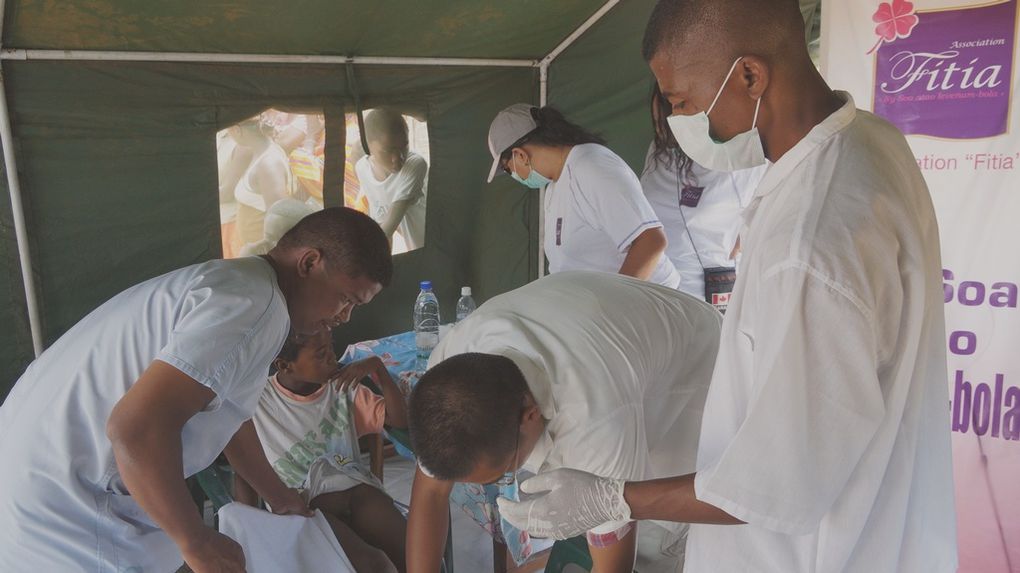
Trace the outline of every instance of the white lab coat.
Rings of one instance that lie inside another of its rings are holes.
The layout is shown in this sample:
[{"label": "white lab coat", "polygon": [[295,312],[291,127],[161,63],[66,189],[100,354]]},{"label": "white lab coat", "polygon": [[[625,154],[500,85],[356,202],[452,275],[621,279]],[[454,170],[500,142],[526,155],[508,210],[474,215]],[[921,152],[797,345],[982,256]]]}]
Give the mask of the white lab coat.
[{"label": "white lab coat", "polygon": [[[627,164],[608,148],[597,144],[575,145],[567,156],[559,179],[549,184],[545,191],[545,228],[544,247],[551,273],[573,270],[598,271],[618,274],[632,244],[643,232],[664,226],[642,193],[640,181]],[[675,288],[681,279],[668,258],[662,255],[648,281]]]},{"label": "white lab coat", "polygon": [[0,570],[6,572],[113,571],[174,571],[183,561],[177,547],[126,492],[105,429],[111,410],[155,359],[172,365],[216,393],[214,402],[187,422],[182,430],[183,477],[195,474],[212,463],[243,422],[253,415],[270,365],[289,331],[289,314],[272,267],[260,257],[216,260],[175,271],[128,289],[90,313],[52,345],[28,368],[0,409]]},{"label": "white lab coat", "polygon": [[[479,352],[507,356],[519,367],[547,422],[546,433],[523,467],[536,473],[561,468],[574,468],[605,476],[635,480],[670,476],[693,472],[703,403],[716,353],[721,317],[709,304],[673,289],[615,274],[587,272],[565,272],[550,276],[488,301],[449,332],[432,354],[431,366],[458,353]],[[609,531],[622,524],[607,524]]]},{"label": "white lab coat", "polygon": [[691,526],[685,570],[692,573],[753,571],[780,572],[941,573],[957,569],[939,236],[930,196],[905,138],[883,119],[856,109],[848,94],[845,105],[821,123],[769,169],[745,215],[740,276],[724,322],[719,356],[707,401],[698,456],[697,497],[748,523],[741,526]]}]

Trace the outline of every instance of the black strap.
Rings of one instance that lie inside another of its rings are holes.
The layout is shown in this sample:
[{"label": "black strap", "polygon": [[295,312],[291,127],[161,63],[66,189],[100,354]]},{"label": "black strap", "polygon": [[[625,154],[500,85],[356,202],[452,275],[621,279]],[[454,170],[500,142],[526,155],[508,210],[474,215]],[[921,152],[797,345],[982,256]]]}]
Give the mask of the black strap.
[{"label": "black strap", "polygon": [[354,73],[354,66],[353,62],[347,62],[346,69],[348,88],[354,100],[356,111],[357,120],[362,148],[365,154],[369,156],[369,150],[368,146],[364,120],[364,116],[359,93]]}]

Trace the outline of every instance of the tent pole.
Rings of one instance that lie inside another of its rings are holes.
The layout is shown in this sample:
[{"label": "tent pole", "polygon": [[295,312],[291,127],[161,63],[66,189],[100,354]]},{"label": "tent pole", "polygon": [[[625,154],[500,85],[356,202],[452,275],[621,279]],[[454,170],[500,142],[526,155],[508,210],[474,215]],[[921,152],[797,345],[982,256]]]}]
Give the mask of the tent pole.
[{"label": "tent pole", "polygon": [[527,59],[441,58],[417,57],[394,57],[311,55],[247,54],[172,52],[102,51],[82,50],[48,50],[5,48],[0,55],[0,59],[13,60],[83,61],[128,61],[149,62],[265,64],[337,64],[374,65],[443,66],[506,67],[538,67],[538,61]]},{"label": "tent pole", "polygon": [[[546,189],[544,187],[539,190],[539,204],[538,253],[537,261],[538,261],[537,277],[541,278],[545,275],[546,259],[544,248],[545,232],[545,214],[544,210]],[[539,103],[540,107],[546,106],[548,102],[548,80],[549,62],[544,60],[539,64],[540,86]]]},{"label": "tent pole", "polygon": [[0,144],[2,144],[4,161],[17,244],[34,353],[37,358],[43,351],[42,333],[36,288],[34,283],[32,261],[29,249],[28,237],[14,150],[15,146],[7,101],[5,80],[2,68],[0,68]]},{"label": "tent pole", "polygon": [[[605,4],[569,35],[546,56],[538,63],[540,79],[539,105],[543,107],[548,105],[548,84],[550,66],[555,59],[610,11],[621,0],[608,0]],[[545,275],[545,266],[546,260],[544,248],[545,232],[545,217],[544,208],[540,207],[539,212],[538,271],[536,276],[541,277]],[[540,205],[544,206],[545,188],[541,188],[539,195]]]},{"label": "tent pole", "polygon": [[3,34],[4,30],[3,30],[5,22],[6,21],[5,16],[6,0],[0,0],[0,46],[2,46]]},{"label": "tent pole", "polygon": [[605,4],[568,36],[545,57],[540,63],[548,65],[554,60],[600,20],[614,7],[621,1],[619,0],[608,0]]}]

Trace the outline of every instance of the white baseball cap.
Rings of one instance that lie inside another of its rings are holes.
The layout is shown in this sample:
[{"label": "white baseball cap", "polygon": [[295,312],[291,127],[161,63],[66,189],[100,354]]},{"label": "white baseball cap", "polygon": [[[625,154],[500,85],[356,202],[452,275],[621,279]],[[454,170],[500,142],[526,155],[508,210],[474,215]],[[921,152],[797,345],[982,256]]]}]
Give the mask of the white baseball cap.
[{"label": "white baseball cap", "polygon": [[490,125],[488,136],[488,144],[493,160],[487,182],[492,181],[500,167],[499,163],[501,154],[526,135],[537,129],[538,125],[531,113],[536,107],[530,104],[519,103],[510,106],[499,112]]}]

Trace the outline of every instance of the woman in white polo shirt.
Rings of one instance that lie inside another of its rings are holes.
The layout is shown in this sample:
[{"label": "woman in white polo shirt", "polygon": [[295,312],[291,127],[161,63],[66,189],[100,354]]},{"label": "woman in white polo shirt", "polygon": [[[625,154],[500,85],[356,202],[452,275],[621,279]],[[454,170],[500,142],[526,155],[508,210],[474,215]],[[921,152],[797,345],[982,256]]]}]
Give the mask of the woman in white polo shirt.
[{"label": "woman in white polo shirt", "polygon": [[621,158],[604,146],[603,139],[566,120],[560,112],[550,107],[539,108],[526,104],[515,104],[500,112],[490,126],[488,142],[493,161],[489,176],[490,183],[500,169],[529,188],[540,189],[545,186],[545,251],[551,273],[572,270],[600,271],[623,274],[674,288],[678,286],[681,277],[664,253],[668,243],[661,223],[644,195],[638,178]]},{"label": "woman in white polo shirt", "polygon": [[669,244],[665,254],[674,265],[680,276],[679,290],[703,299],[724,311],[735,280],[739,249],[738,234],[743,221],[741,214],[750,201],[768,166],[764,165],[731,172],[709,170],[690,159],[679,146],[666,120],[671,113],[671,105],[662,96],[656,84],[651,97],[651,114],[655,135],[647,154],[640,180],[645,196],[663,224]]}]

